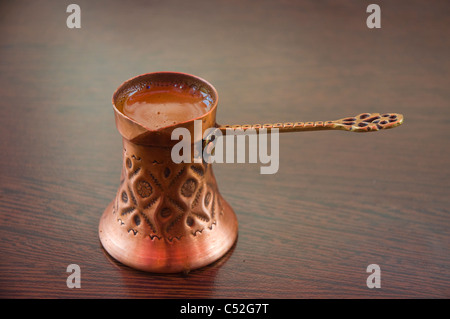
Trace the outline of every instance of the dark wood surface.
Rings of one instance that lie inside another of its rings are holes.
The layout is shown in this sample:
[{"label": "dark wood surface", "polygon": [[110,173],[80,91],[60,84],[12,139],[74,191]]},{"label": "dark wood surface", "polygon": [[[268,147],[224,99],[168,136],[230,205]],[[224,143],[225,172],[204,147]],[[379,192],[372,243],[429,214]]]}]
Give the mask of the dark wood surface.
[{"label": "dark wood surface", "polygon": [[[450,181],[449,176],[450,54],[448,1],[373,1],[381,6],[382,29],[367,29],[366,1],[77,1],[81,8],[82,29],[67,29],[67,1],[1,1],[0,6],[0,214],[0,298],[136,298],[450,298]],[[280,169],[275,175],[261,175],[257,164],[218,164],[213,166],[221,193],[233,207],[239,219],[239,238],[233,249],[220,261],[187,274],[161,275],[136,271],[113,261],[102,248],[97,235],[98,220],[118,188],[121,165],[121,138],[115,127],[111,103],[112,92],[124,81],[139,74],[157,71],[181,71],[201,76],[213,84],[219,92],[219,124],[331,120],[366,112],[395,112],[405,114],[405,125],[393,130],[363,134],[327,131],[280,135]],[[75,263],[81,266],[81,289],[68,289],[66,267]],[[366,266],[377,263],[381,269],[381,289],[368,289]]]}]

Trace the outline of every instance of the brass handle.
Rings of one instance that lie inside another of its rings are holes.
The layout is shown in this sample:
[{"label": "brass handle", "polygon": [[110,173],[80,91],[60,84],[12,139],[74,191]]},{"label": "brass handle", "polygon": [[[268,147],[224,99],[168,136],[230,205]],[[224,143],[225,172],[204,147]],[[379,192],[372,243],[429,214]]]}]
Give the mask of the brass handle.
[{"label": "brass handle", "polygon": [[242,130],[255,129],[255,133],[259,133],[260,128],[265,128],[269,133],[272,128],[278,128],[280,133],[285,132],[317,131],[320,130],[343,130],[355,132],[370,132],[393,128],[402,124],[403,122],[403,115],[395,113],[363,113],[352,117],[348,117],[337,120],[331,121],[301,122],[291,122],[268,124],[256,124],[252,125],[248,124],[244,125],[219,125],[218,127],[224,135],[227,130],[231,130],[242,129]]}]

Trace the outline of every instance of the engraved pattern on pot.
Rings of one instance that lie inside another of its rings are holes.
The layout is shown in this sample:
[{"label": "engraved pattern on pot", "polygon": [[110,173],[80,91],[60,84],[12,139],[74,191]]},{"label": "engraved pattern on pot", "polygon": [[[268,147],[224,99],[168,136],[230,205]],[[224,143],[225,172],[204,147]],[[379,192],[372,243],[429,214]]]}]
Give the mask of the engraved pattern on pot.
[{"label": "engraved pattern on pot", "polygon": [[[213,176],[214,183],[210,183],[211,177],[208,168],[208,164],[180,164],[160,162],[154,160],[145,160],[135,154],[131,154],[124,149],[121,182],[112,212],[116,215],[117,221],[131,234],[138,236],[148,236],[153,240],[160,240],[165,239],[169,241],[179,240],[188,235],[197,236],[207,229],[212,230],[217,221],[217,212],[222,212],[222,206],[218,197],[218,190]],[[149,161],[153,164],[148,165]]]}]

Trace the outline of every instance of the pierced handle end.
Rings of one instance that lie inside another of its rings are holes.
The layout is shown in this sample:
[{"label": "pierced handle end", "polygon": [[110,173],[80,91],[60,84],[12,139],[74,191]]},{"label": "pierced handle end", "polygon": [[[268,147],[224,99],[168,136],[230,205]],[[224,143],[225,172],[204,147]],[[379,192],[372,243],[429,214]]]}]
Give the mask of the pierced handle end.
[{"label": "pierced handle end", "polygon": [[333,121],[331,125],[336,129],[340,129],[355,132],[371,132],[380,130],[384,129],[388,129],[396,127],[402,124],[404,119],[402,114],[392,113],[363,113],[353,117],[349,117]]}]

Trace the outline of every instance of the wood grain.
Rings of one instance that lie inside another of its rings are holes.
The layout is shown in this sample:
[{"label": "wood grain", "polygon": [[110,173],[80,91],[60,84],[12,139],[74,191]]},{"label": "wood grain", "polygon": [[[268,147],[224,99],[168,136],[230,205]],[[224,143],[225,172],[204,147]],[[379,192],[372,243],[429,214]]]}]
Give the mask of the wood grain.
[{"label": "wood grain", "polygon": [[[359,1],[185,1],[157,2],[137,1],[79,2],[82,12],[82,29],[66,28],[66,4],[50,2],[0,2],[0,150],[0,298],[405,298],[450,298],[449,101],[450,41],[448,35],[450,4],[446,1],[377,1],[382,11],[382,29],[373,30],[366,28],[366,3]],[[239,219],[239,238],[232,250],[222,260],[188,274],[162,275],[139,272],[115,262],[101,247],[97,232],[99,218],[119,187],[121,163],[121,138],[116,130],[110,101],[113,91],[124,81],[139,74],[162,70],[192,73],[208,80],[219,90],[218,123],[268,123],[332,119],[365,112],[396,112],[405,115],[404,125],[396,129],[366,134],[327,131],[280,135],[280,168],[275,175],[260,175],[260,164],[218,164],[213,167],[221,193],[233,207]],[[366,288],[366,266],[378,263],[382,273],[380,290]],[[81,267],[81,289],[68,289],[66,267],[73,262]]]}]

